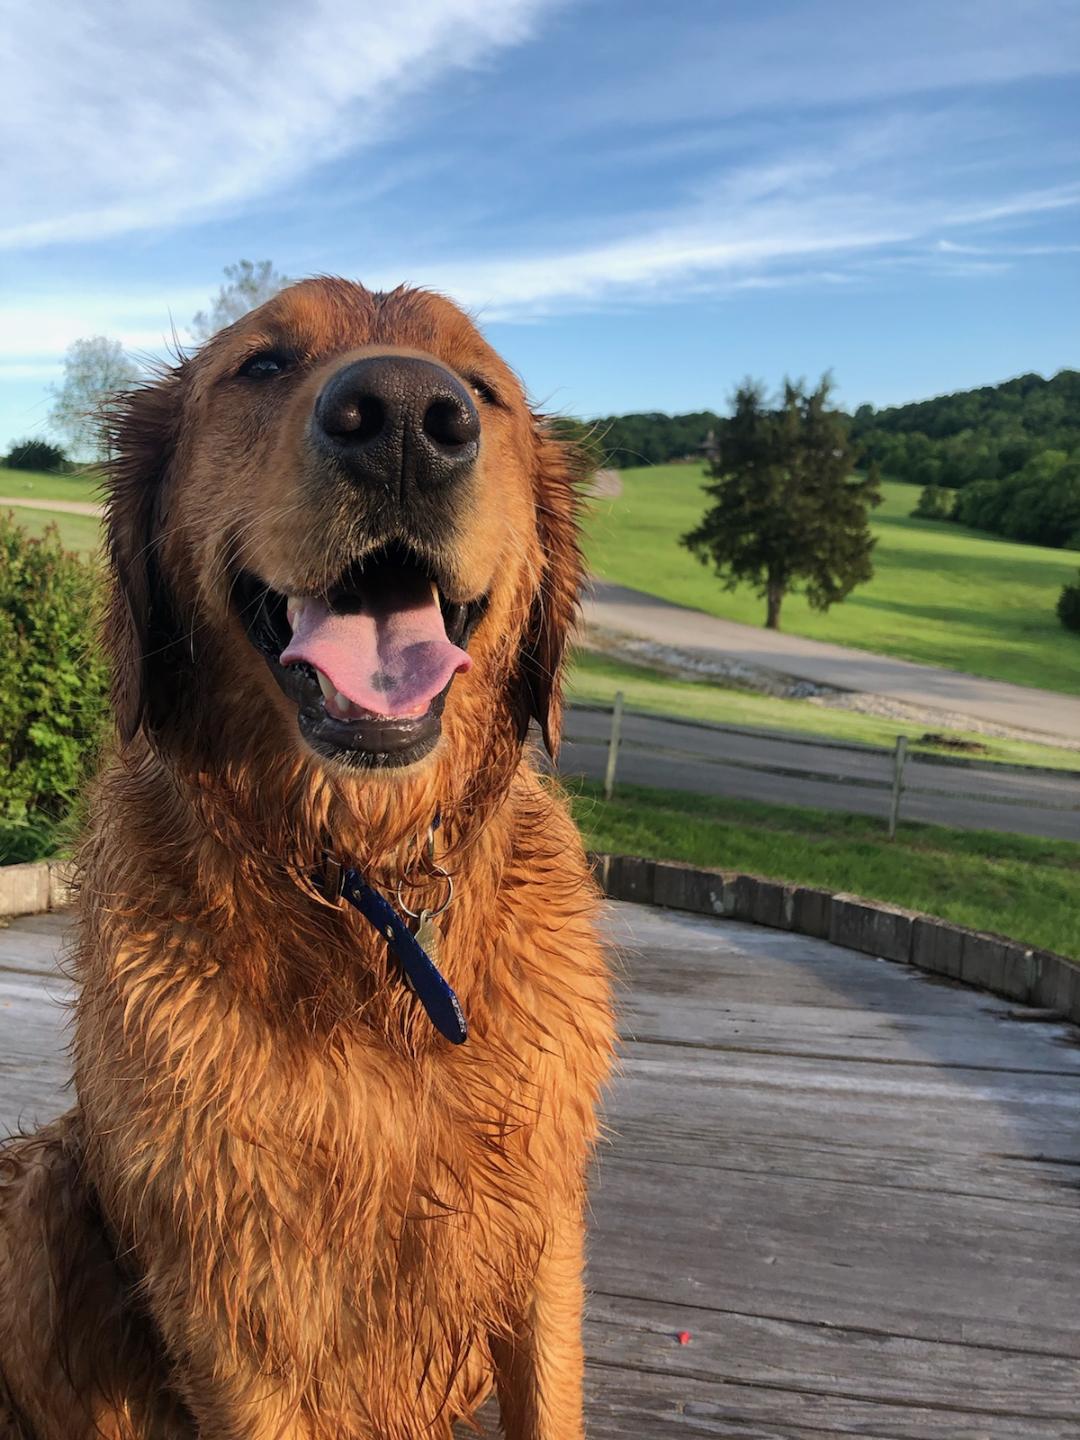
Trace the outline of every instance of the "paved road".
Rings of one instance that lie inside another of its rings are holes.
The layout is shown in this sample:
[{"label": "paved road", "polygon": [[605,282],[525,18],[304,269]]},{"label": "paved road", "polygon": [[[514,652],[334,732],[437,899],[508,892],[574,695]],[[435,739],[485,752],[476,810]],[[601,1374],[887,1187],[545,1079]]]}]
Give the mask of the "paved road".
[{"label": "paved road", "polygon": [[[697,725],[648,716],[625,714],[617,774],[622,781],[649,786],[887,817],[891,798],[893,758],[877,751]],[[991,765],[969,767],[914,758],[906,766],[901,818],[955,826],[1080,841],[1080,778],[1052,773],[1023,773]],[[601,780],[606,766],[610,719],[608,713],[573,707],[568,711],[559,769],[564,776],[580,774]]]},{"label": "paved road", "polygon": [[1057,737],[1080,739],[1080,698],[990,680],[727,621],[667,602],[653,595],[597,580],[583,607],[587,624],[683,649],[735,659],[776,672],[851,691],[866,692],[911,704]]},{"label": "paved road", "polygon": [[[609,1132],[592,1189],[586,1382],[591,1440],[817,1440],[829,1434],[910,1440],[1076,1440],[1080,1432],[1080,1310],[1075,1299],[1080,1256],[1080,1047],[1076,1031],[1029,1011],[798,935],[630,906],[615,906],[610,929],[623,958],[623,1063],[609,1103]],[[67,987],[54,973],[63,917],[19,919],[0,935],[0,1126],[50,1117],[69,1104],[62,1000]]]},{"label": "paved road", "polygon": [[23,497],[0,497],[0,509],[5,507],[26,508],[38,511],[50,511],[94,517],[101,517],[104,509],[99,503],[54,499]]}]

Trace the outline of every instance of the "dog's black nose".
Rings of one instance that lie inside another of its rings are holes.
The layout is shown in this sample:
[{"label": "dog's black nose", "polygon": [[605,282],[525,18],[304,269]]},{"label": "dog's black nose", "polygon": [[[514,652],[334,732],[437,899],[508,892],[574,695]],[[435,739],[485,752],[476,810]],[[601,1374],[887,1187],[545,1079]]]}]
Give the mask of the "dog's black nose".
[{"label": "dog's black nose", "polygon": [[434,488],[462,477],[475,462],[479,449],[480,421],[476,406],[462,382],[441,365],[417,357],[387,355],[358,359],[339,370],[325,385],[314,406],[312,434],[319,447],[334,458],[356,482],[381,486]]}]

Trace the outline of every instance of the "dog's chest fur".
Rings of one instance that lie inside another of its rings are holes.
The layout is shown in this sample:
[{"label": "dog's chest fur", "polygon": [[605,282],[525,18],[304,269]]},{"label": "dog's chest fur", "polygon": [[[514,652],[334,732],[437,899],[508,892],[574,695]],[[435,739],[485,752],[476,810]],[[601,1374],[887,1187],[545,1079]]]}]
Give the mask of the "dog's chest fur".
[{"label": "dog's chest fur", "polygon": [[[458,1413],[483,1386],[490,1337],[502,1331],[527,1288],[554,1214],[580,1197],[580,1164],[592,1139],[595,1081],[607,1063],[606,995],[596,989],[595,1046],[583,1026],[582,970],[565,986],[560,954],[516,950],[474,996],[475,1034],[459,1051],[438,1040],[412,1055],[361,1023],[342,1023],[317,1036],[271,1031],[212,974],[188,974],[160,957],[184,946],[174,943],[125,957],[100,992],[89,986],[82,1002],[117,1029],[114,1053],[131,1057],[130,1084],[115,1071],[86,1075],[103,1200],[124,1241],[133,1245],[168,1346],[197,1374],[232,1375],[240,1405],[271,1378],[289,1404],[359,1429],[406,1403],[432,1414],[448,1393]],[[567,1103],[556,1078],[567,1068],[581,1080]],[[415,1012],[416,1002],[402,992],[393,1003]]]}]

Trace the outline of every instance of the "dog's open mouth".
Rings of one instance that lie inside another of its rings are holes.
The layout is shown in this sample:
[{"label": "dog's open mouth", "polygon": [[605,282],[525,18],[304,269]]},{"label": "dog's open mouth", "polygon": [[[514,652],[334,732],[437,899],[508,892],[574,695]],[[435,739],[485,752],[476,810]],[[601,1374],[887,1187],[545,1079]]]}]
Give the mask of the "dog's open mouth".
[{"label": "dog's open mouth", "polygon": [[460,603],[446,597],[437,572],[405,547],[393,544],[363,558],[324,593],[288,595],[274,590],[248,571],[238,575],[233,592],[250,640],[266,660],[284,692],[297,702],[300,731],[319,754],[356,766],[386,767],[412,764],[429,752],[439,738],[443,705],[454,676],[471,668],[467,645],[486,605],[483,597]]}]

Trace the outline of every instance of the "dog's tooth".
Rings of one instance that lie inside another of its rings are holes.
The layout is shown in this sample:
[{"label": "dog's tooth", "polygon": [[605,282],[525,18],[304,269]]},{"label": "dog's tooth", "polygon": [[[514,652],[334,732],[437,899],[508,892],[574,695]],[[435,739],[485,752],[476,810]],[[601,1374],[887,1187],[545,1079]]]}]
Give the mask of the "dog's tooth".
[{"label": "dog's tooth", "polygon": [[438,586],[436,582],[433,579],[430,583],[433,600],[437,607],[440,603],[440,594]]},{"label": "dog's tooth", "polygon": [[328,706],[332,708],[339,717],[343,719],[349,718],[352,711],[352,703],[343,693],[336,691],[332,699],[327,702]]},{"label": "dog's tooth", "polygon": [[329,701],[338,693],[335,686],[321,670],[316,669],[316,676],[325,700]]}]

